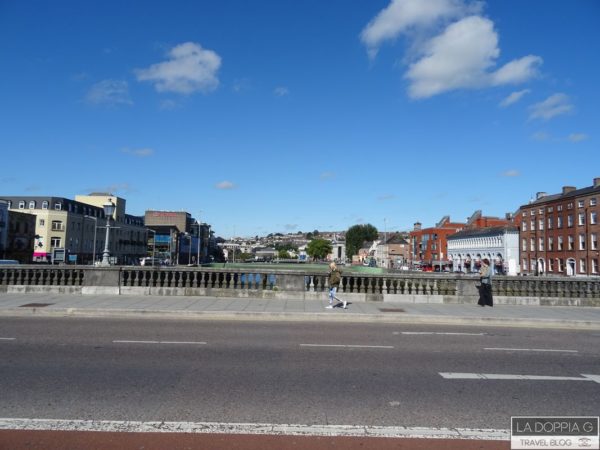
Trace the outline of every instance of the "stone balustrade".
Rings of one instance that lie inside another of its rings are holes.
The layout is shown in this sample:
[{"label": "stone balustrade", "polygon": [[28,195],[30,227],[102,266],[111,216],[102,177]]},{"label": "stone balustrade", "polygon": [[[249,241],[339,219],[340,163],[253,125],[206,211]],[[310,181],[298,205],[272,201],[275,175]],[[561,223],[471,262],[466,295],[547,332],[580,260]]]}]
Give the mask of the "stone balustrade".
[{"label": "stone balustrade", "polygon": [[[109,267],[20,265],[0,267],[0,292],[50,292],[82,294],[145,295],[179,295],[202,296],[326,300],[328,290],[326,273],[297,270],[280,270],[268,268],[222,268],[113,266]],[[343,275],[338,295],[351,302],[362,301],[385,301],[441,303],[473,303],[477,301],[479,280],[474,275],[418,273],[383,274],[379,275],[355,273],[346,271]],[[528,277],[495,276],[493,280],[494,300],[500,304],[553,305],[574,306],[600,306],[600,278]]]}]

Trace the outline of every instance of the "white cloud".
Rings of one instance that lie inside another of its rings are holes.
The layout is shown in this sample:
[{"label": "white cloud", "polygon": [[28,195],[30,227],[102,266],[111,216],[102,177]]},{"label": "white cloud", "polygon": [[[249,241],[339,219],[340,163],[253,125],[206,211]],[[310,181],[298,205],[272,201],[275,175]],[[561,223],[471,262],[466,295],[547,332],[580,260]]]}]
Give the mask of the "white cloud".
[{"label": "white cloud", "polygon": [[208,93],[215,90],[219,85],[217,73],[221,65],[221,58],[215,51],[203,49],[199,43],[187,42],[176,46],[169,51],[167,61],[155,64],[145,69],[136,69],[135,71],[138,81],[149,81],[154,83],[155,89],[159,92],[173,92],[183,94],[192,94],[196,92]]},{"label": "white cloud", "polygon": [[396,197],[396,195],[392,194],[384,194],[377,197],[377,200],[381,201],[385,201],[394,200]]},{"label": "white cloud", "polygon": [[274,90],[274,94],[279,97],[285,96],[289,94],[289,89],[286,87],[276,87]]},{"label": "white cloud", "polygon": [[537,132],[532,135],[532,138],[537,141],[547,141],[551,139],[551,135],[546,132],[540,131],[541,132]]},{"label": "white cloud", "polygon": [[521,175],[519,171],[515,169],[510,169],[512,170],[508,170],[502,173],[502,176],[507,177],[517,177]]},{"label": "white cloud", "polygon": [[141,148],[137,149],[123,148],[121,151],[124,153],[143,158],[146,157],[152,156],[154,154],[154,150],[151,148]]},{"label": "white cloud", "polygon": [[521,82],[537,74],[537,67],[541,62],[541,58],[530,56],[510,62],[495,72],[490,71],[499,55],[498,37],[491,20],[477,16],[469,16],[448,26],[444,32],[433,38],[426,44],[423,57],[411,65],[405,76],[410,81],[409,94],[412,98],[427,98],[451,90],[480,88],[504,84]]},{"label": "white cloud", "polygon": [[568,136],[568,139],[572,142],[580,142],[588,139],[590,137],[589,136],[583,133],[573,133]]},{"label": "white cloud", "polygon": [[215,187],[220,190],[230,190],[236,188],[236,185],[233,183],[229,181],[223,181],[216,184]]},{"label": "white cloud", "polygon": [[128,84],[126,81],[107,79],[94,84],[87,93],[85,99],[87,103],[98,105],[104,104],[107,105],[133,105],[129,95]]},{"label": "white cloud", "polygon": [[525,95],[531,92],[528,88],[523,90],[514,92],[500,102],[500,106],[504,108],[509,106],[517,102]]},{"label": "white cloud", "polygon": [[322,172],[320,175],[320,179],[323,180],[329,180],[335,178],[335,173],[327,171],[328,172]]},{"label": "white cloud", "polygon": [[369,22],[360,35],[362,41],[367,47],[368,56],[372,59],[377,55],[380,46],[384,41],[393,39],[402,33],[417,28],[428,27],[445,18],[456,17],[464,13],[466,9],[464,3],[460,0],[392,0],[388,7],[379,12],[377,16]]},{"label": "white cloud", "polygon": [[537,119],[548,120],[554,117],[572,112],[574,108],[569,97],[565,94],[561,93],[557,93],[552,95],[543,101],[535,104],[530,107],[530,119]]}]

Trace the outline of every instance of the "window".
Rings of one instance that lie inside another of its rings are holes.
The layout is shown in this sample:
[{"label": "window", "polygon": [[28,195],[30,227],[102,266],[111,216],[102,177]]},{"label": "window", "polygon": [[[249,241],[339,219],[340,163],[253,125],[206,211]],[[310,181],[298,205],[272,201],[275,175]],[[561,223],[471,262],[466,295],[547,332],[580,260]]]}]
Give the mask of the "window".
[{"label": "window", "polygon": [[569,235],[568,238],[568,250],[574,250],[574,237],[571,235]]},{"label": "window", "polygon": [[559,258],[557,258],[557,270],[559,273],[563,272],[563,259]]},{"label": "window", "polygon": [[63,222],[61,221],[53,220],[52,223],[52,230],[55,231],[64,231]]},{"label": "window", "polygon": [[19,206],[18,204],[19,209],[25,209],[25,201],[19,201]]},{"label": "window", "polygon": [[522,240],[522,249],[523,251],[527,251],[527,241],[524,237]]},{"label": "window", "polygon": [[567,226],[569,227],[573,227],[573,215],[571,214],[570,213],[567,217]]},{"label": "window", "polygon": [[530,259],[530,270],[533,272],[537,271],[536,270],[536,262],[533,258],[531,261]]},{"label": "window", "polygon": [[553,266],[553,260],[554,259],[550,258],[548,260],[548,272],[552,272],[554,271]]},{"label": "window", "polygon": [[590,224],[594,225],[597,224],[597,212],[590,212]]},{"label": "window", "polygon": [[563,249],[563,238],[562,236],[558,236],[557,241],[557,246],[559,251],[562,251]]},{"label": "window", "polygon": [[544,230],[544,222],[542,218],[541,217],[538,221],[538,229],[540,230]]},{"label": "window", "polygon": [[54,208],[56,210],[62,210],[62,204],[60,203],[55,203]]},{"label": "window", "polygon": [[554,242],[552,237],[549,237],[548,240],[548,251],[553,251],[554,247],[553,249],[553,242]]},{"label": "window", "polygon": [[535,219],[532,219],[530,223],[530,230],[533,231],[535,230]]},{"label": "window", "polygon": [[594,274],[598,274],[598,259],[592,259],[592,273]]},{"label": "window", "polygon": [[552,213],[554,208],[552,207],[548,207],[547,210],[548,213]]},{"label": "window", "polygon": [[531,216],[534,216],[535,215],[535,211],[533,210],[531,210],[530,213]]},{"label": "window", "polygon": [[579,261],[579,268],[580,268],[579,272],[582,273],[586,273],[586,260],[583,258],[582,257]]},{"label": "window", "polygon": [[578,203],[578,208],[583,208],[584,206],[584,200],[579,200]]},{"label": "window", "polygon": [[552,229],[553,227],[553,217],[548,217],[548,223],[547,227],[548,229]]},{"label": "window", "polygon": [[39,221],[39,225],[42,227],[45,226],[45,219],[40,219]]},{"label": "window", "polygon": [[523,212],[522,215],[522,217],[526,217],[527,213],[525,212]]},{"label": "window", "polygon": [[558,216],[557,219],[557,228],[562,228],[563,226],[563,220],[562,216]]},{"label": "window", "polygon": [[581,226],[585,224],[585,213],[582,212],[578,214],[578,225]]},{"label": "window", "polygon": [[557,207],[557,211],[561,212],[562,210],[563,212],[563,205],[558,205]]},{"label": "window", "polygon": [[42,204],[42,209],[48,209],[49,204],[48,201],[43,201]]},{"label": "window", "polygon": [[538,214],[541,215],[542,215],[544,211],[543,208],[541,208],[538,210]]},{"label": "window", "polygon": [[524,271],[527,271],[527,259],[523,258],[522,263],[522,267]]},{"label": "window", "polygon": [[585,246],[586,242],[585,236],[584,234],[580,234],[579,237],[579,250],[585,250]]},{"label": "window", "polygon": [[590,236],[590,246],[591,250],[598,250],[598,238],[596,233],[592,233]]},{"label": "window", "polygon": [[29,209],[35,209],[36,207],[36,202],[34,201],[30,201],[29,204]]},{"label": "window", "polygon": [[569,210],[573,209],[573,203],[568,203],[567,205],[567,209]]},{"label": "window", "polygon": [[535,251],[535,240],[534,238],[530,238],[530,251]]},{"label": "window", "polygon": [[51,237],[50,242],[51,247],[61,247],[61,238],[59,237]]},{"label": "window", "polygon": [[540,237],[539,239],[538,237],[538,250],[540,251],[544,251],[544,238]]},{"label": "window", "polygon": [[525,232],[527,231],[527,223],[528,222],[524,221],[522,223],[522,231]]},{"label": "window", "polygon": [[597,202],[596,198],[591,198],[589,202],[589,205],[592,206],[596,206]]}]

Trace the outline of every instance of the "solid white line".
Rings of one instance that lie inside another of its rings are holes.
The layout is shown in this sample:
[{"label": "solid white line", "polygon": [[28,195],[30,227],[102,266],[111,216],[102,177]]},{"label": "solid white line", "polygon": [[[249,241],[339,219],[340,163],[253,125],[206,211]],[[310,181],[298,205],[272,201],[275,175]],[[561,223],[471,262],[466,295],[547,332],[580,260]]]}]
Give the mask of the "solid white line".
[{"label": "solid white line", "polygon": [[0,337],[0,340],[7,341],[17,340],[15,339],[17,338],[6,338]]},{"label": "solid white line", "polygon": [[492,380],[526,380],[549,381],[592,381],[600,383],[600,376],[596,375],[588,375],[582,374],[583,378],[579,377],[548,376],[536,375],[497,374],[467,373],[440,372],[439,374],[446,379],[469,379]]},{"label": "solid white line", "polygon": [[482,336],[488,334],[486,333],[471,333],[449,332],[401,332],[401,334],[408,335],[446,335],[467,336]]},{"label": "solid white line", "polygon": [[484,348],[484,350],[503,351],[518,351],[541,352],[561,352],[574,353],[578,353],[578,351],[576,350],[553,349],[541,349],[521,348]]},{"label": "solid white line", "polygon": [[392,349],[395,347],[391,346],[386,346],[364,345],[346,345],[326,344],[298,344],[302,347],[320,347],[343,348],[369,348],[388,349]]},{"label": "solid white line", "polygon": [[33,430],[66,431],[134,432],[191,433],[202,433],[274,435],[317,436],[398,437],[411,438],[446,439],[497,440],[506,441],[510,440],[510,431],[503,429],[436,428],[432,427],[394,427],[350,425],[311,425],[289,424],[247,423],[180,422],[97,421],[83,420],[25,419],[20,418],[0,418],[0,430]]},{"label": "solid white line", "polygon": [[145,344],[173,344],[178,345],[176,344],[189,345],[205,345],[208,343],[204,342],[196,342],[174,341],[150,341],[128,340],[114,340],[111,342],[116,343],[122,343]]}]

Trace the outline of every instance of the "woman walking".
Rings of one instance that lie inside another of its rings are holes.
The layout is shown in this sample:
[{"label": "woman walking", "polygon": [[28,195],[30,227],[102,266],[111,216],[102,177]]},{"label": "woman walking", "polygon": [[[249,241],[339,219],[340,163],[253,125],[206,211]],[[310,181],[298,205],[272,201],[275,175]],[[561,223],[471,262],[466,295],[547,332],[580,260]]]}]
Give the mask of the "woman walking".
[{"label": "woman walking", "polygon": [[339,286],[341,282],[341,271],[339,270],[334,262],[329,265],[330,269],[328,277],[329,295],[329,305],[325,308],[329,309],[333,309],[333,299],[344,302],[342,308],[347,309],[347,303],[345,300],[343,301],[336,297],[336,293]]}]

